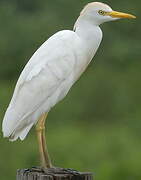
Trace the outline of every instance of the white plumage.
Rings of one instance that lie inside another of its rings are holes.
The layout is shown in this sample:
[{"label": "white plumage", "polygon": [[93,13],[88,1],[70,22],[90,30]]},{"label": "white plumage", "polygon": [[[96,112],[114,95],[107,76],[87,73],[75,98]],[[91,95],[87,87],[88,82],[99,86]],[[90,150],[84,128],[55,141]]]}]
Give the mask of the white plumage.
[{"label": "white plumage", "polygon": [[84,69],[91,59],[86,58],[86,52],[89,56],[89,52],[87,53],[85,48],[82,45],[81,39],[75,32],[66,30],[67,31],[61,31],[54,35],[41,46],[35,53],[27,64],[22,72],[18,81],[10,104],[5,115],[3,123],[3,131],[5,137],[11,136],[12,139],[15,140],[19,137],[23,140],[30,129],[37,121],[40,116],[43,112],[48,112],[52,106],[53,106],[65,96],[73,84],[80,75],[81,71],[83,72],[83,67]]},{"label": "white plumage", "polygon": [[[76,31],[64,30],[57,33],[51,37],[36,51],[27,64],[21,74],[15,88],[14,93],[8,108],[5,114],[2,127],[4,137],[10,137],[11,140],[15,140],[19,137],[22,141],[24,139],[33,125],[36,124],[40,116],[45,112],[49,112],[52,107],[66,96],[71,87],[84,71],[92,59],[96,52],[100,44],[102,37],[102,33],[99,25],[104,22],[118,19],[121,17],[115,15],[110,7],[104,4],[100,3],[91,3],[85,7],[75,24],[74,30]],[[105,12],[105,15],[101,13],[99,12],[101,11]]]}]

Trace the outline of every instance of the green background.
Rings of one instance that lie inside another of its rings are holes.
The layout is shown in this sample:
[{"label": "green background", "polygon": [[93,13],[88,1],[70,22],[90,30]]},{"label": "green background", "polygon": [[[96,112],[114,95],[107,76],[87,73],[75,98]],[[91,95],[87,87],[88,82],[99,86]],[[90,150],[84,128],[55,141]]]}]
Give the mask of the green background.
[{"label": "green background", "polygon": [[[141,85],[140,81],[141,77],[141,47],[140,43],[141,35],[140,10],[141,4],[141,0],[129,0],[125,1],[121,0],[116,1],[108,0],[104,2],[111,6],[115,10],[132,13],[139,17],[135,20],[122,20],[115,22],[106,23],[101,26],[104,33],[103,41],[94,59],[80,80],[76,83],[68,95],[63,101],[54,107],[50,113],[46,124],[47,130],[47,139],[50,155],[55,166],[74,168],[81,171],[88,171],[95,172],[96,180],[128,180],[141,179]],[[74,23],[84,5],[91,1],[83,0],[59,0],[55,1],[49,0],[44,1],[34,0],[0,0],[0,121],[2,122],[3,117],[13,92],[15,84],[22,69],[35,50],[49,37],[56,32],[63,29],[72,29]],[[0,133],[0,179],[5,180],[14,180],[17,168],[26,168],[38,165],[38,151],[34,127],[24,142],[18,141],[11,143],[7,140],[2,138],[2,133]]]}]

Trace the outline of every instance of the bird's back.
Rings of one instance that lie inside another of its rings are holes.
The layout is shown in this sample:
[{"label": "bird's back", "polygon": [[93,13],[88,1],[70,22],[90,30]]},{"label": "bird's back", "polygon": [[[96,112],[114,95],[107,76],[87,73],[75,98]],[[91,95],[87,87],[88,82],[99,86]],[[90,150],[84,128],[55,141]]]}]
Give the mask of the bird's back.
[{"label": "bird's back", "polygon": [[75,80],[75,66],[77,63],[78,57],[76,48],[80,49],[79,48],[80,40],[76,33],[68,30],[64,30],[57,33],[50,38],[36,51],[27,64],[21,74],[15,88],[13,96],[4,117],[2,129],[5,137],[11,137],[12,140],[16,140],[19,136],[22,139],[24,139],[31,127],[37,122],[40,115],[45,112],[48,112],[53,105],[54,105],[64,97],[72,85]]}]

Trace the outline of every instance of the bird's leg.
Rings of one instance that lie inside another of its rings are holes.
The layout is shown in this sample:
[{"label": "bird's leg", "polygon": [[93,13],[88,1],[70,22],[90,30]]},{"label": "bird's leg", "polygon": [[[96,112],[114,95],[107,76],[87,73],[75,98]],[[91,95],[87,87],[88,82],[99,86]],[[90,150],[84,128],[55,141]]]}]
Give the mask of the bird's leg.
[{"label": "bird's leg", "polygon": [[42,167],[47,168],[51,168],[52,166],[48,152],[46,143],[45,132],[45,120],[47,116],[47,112],[46,114],[43,114],[40,118],[36,126],[36,129],[38,141],[39,146],[40,158]]}]

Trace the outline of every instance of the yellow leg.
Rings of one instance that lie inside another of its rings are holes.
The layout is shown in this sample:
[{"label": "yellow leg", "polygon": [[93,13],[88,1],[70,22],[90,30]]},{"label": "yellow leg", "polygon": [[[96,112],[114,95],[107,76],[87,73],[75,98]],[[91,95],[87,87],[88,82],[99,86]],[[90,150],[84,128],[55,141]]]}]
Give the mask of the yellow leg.
[{"label": "yellow leg", "polygon": [[43,114],[40,118],[36,126],[37,138],[38,138],[39,150],[41,163],[42,167],[49,168],[53,167],[52,166],[48,152],[46,143],[45,132],[45,120],[47,116],[47,112],[46,114]]}]

